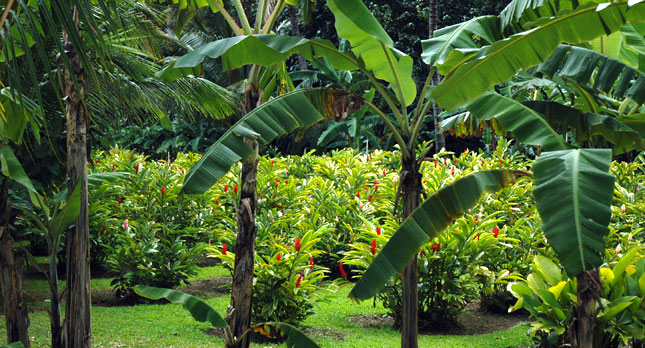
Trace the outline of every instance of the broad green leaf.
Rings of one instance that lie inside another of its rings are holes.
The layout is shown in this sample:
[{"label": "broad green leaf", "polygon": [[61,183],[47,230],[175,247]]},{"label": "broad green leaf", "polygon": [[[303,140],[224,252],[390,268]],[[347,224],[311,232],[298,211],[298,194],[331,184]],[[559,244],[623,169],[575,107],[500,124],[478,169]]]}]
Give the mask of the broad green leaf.
[{"label": "broad green leaf", "polygon": [[402,104],[410,105],[416,97],[416,84],[412,78],[412,68],[413,62],[412,58],[395,49],[393,41],[363,3],[359,0],[328,0],[327,4],[335,17],[335,26],[339,37],[348,40],[351,44],[353,52],[362,62],[367,70],[372,71],[375,77],[386,81],[390,83],[394,92],[398,94],[399,87],[402,92]]},{"label": "broad green leaf", "polygon": [[140,285],[137,285],[134,290],[140,296],[155,300],[158,300],[164,298],[173,303],[182,304],[184,308],[188,310],[195,320],[202,322],[208,322],[215,327],[220,328],[228,327],[228,325],[224,319],[211,307],[203,301],[198,298],[188,294],[175,290],[158,288]]},{"label": "broad green leaf", "polygon": [[612,288],[617,282],[622,281],[623,277],[622,276],[625,271],[626,267],[631,264],[632,261],[642,249],[638,246],[634,246],[626,253],[623,256],[616,264],[613,269],[614,277],[611,282]]},{"label": "broad green leaf", "polygon": [[52,218],[50,232],[53,238],[57,238],[59,236],[75,221],[79,214],[81,205],[80,200],[81,188],[80,179],[71,194],[60,210],[56,212]]},{"label": "broad green leaf", "polygon": [[554,102],[542,101],[533,101],[522,103],[527,107],[543,115],[548,123],[554,129],[560,129],[563,133],[571,130],[576,144],[581,145],[590,140],[592,136],[599,136],[614,145],[610,147],[612,147],[614,154],[618,154],[635,149],[645,149],[642,136],[639,132],[622,123],[616,118],[610,116],[583,112],[574,108]]},{"label": "broad green leaf", "polygon": [[464,137],[481,136],[485,127],[486,123],[482,122],[470,112],[464,112],[444,119],[440,123],[440,128],[442,132],[448,132],[455,136],[463,138]]},{"label": "broad green leaf", "polygon": [[24,345],[20,342],[13,342],[13,343],[6,345],[5,345],[0,348],[24,348]]},{"label": "broad green leaf", "polygon": [[542,278],[549,286],[553,286],[557,284],[562,280],[562,276],[561,272],[560,267],[555,264],[552,260],[546,257],[541,255],[537,255],[533,260],[533,265],[530,266],[535,272],[539,273]]},{"label": "broad green leaf", "polygon": [[599,313],[597,317],[598,317],[599,321],[604,322],[608,322],[621,312],[630,306],[637,297],[633,296],[623,296],[619,298],[612,301],[607,305],[603,311]]},{"label": "broad green leaf", "polygon": [[581,271],[597,267],[601,264],[605,246],[604,237],[608,231],[608,226],[611,216],[611,204],[614,186],[614,176],[608,173],[611,157],[611,149],[576,149],[543,153],[532,166],[535,177],[535,187],[533,192],[542,221],[545,234],[550,244],[556,252],[569,277],[577,276]]},{"label": "broad green leaf", "polygon": [[34,131],[34,135],[38,141],[40,140],[38,130],[40,126],[40,121],[38,117],[41,111],[40,107],[33,101],[23,94],[9,88],[2,88],[0,91],[0,103],[2,106],[0,109],[0,136],[5,137],[14,142],[20,145],[25,129],[29,123]]},{"label": "broad green leaf", "polygon": [[524,24],[542,17],[550,17],[554,15],[560,10],[573,9],[573,1],[543,0],[512,0],[499,15],[503,31],[512,30],[516,32],[520,30]]},{"label": "broad green leaf", "polygon": [[391,277],[402,270],[406,264],[410,261],[423,245],[435,237],[440,233],[462,214],[477,204],[480,197],[487,192],[494,192],[512,183],[519,177],[526,175],[528,173],[510,170],[490,170],[472,174],[457,180],[436,192],[417,208],[399,227],[351,291],[349,297],[356,300],[362,300],[375,296]]},{"label": "broad green leaf", "polygon": [[432,91],[432,95],[440,106],[446,109],[451,110],[480,95],[496,84],[507,80],[520,70],[534,66],[545,60],[556,48],[559,44],[565,42],[573,44],[589,41],[601,35],[607,35],[618,30],[628,21],[643,21],[645,14],[645,4],[641,1],[630,1],[630,7],[625,0],[597,5],[591,3],[581,6],[575,10],[536,22],[536,28],[516,34],[493,44],[488,48],[485,55],[468,61],[461,64],[445,77],[442,83]]},{"label": "broad green leaf", "polygon": [[10,147],[11,146],[5,145],[0,147],[0,155],[1,171],[3,175],[15,181],[20,184],[26,188],[31,192],[36,192],[36,191],[26,173]]},{"label": "broad green leaf", "polygon": [[[434,37],[427,40],[422,40],[422,49],[423,47],[422,59],[425,63],[431,66],[436,64],[439,65],[443,64],[454,49],[458,49],[479,48],[482,44],[492,44],[503,37],[499,31],[498,17],[494,16],[483,16],[474,18],[468,21],[443,28],[434,32]],[[472,36],[475,36],[482,42],[476,43]]]},{"label": "broad green leaf", "polygon": [[177,59],[156,75],[166,81],[170,81],[194,72],[193,68],[202,63],[205,58],[221,58],[223,67],[227,70],[234,69],[250,64],[268,66],[285,60],[293,54],[298,53],[309,60],[321,57],[325,57],[336,69],[349,71],[358,69],[355,58],[338,50],[330,41],[318,39],[310,40],[297,37],[274,35],[253,35],[249,36],[238,36],[214,41],[198,47],[191,52]]},{"label": "broad green leaf", "polygon": [[481,120],[489,120],[494,119],[498,121],[500,126],[512,133],[517,140],[525,144],[542,146],[546,150],[552,150],[565,149],[568,147],[562,138],[554,129],[550,127],[546,120],[536,112],[516,101],[493,92],[486,92],[485,94],[471,101],[464,106],[471,114]]},{"label": "broad green leaf", "polygon": [[319,348],[319,345],[318,345],[301,331],[295,327],[286,323],[280,322],[269,322],[256,325],[252,328],[254,331],[269,337],[271,337],[265,328],[266,326],[278,328],[286,338],[285,344],[287,348]]},{"label": "broad green leaf", "polygon": [[[263,144],[267,144],[277,137],[290,133],[297,129],[305,129],[316,123],[326,119],[319,109],[327,115],[335,114],[335,106],[326,104],[327,96],[336,91],[329,89],[314,89],[309,91],[299,90],[284,94],[263,104],[247,114],[234,125],[207,150],[202,158],[190,169],[185,178],[182,193],[202,193],[209,189],[219,178],[226,174],[233,164],[250,156],[253,152],[252,148],[244,142],[244,137],[256,139]],[[343,101],[343,95],[334,96],[334,102]],[[352,105],[344,105],[345,110],[349,110]]]}]

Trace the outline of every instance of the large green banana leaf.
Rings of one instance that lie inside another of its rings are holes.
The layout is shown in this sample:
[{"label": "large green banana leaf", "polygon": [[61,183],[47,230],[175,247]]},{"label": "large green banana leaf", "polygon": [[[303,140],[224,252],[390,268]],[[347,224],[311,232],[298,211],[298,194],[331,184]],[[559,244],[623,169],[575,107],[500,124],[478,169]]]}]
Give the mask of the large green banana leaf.
[{"label": "large green banana leaf", "polygon": [[480,95],[496,84],[507,80],[520,70],[534,66],[542,62],[563,42],[574,44],[589,41],[601,35],[607,35],[618,30],[627,22],[645,21],[645,2],[641,0],[631,1],[624,0],[597,5],[588,3],[572,11],[561,13],[556,17],[546,18],[535,22],[536,28],[516,34],[495,43],[485,49],[485,54],[461,63],[447,75],[441,84],[434,89],[431,94],[441,107],[451,110]]},{"label": "large green banana leaf", "polygon": [[[555,16],[559,11],[575,9],[576,4],[572,1],[548,0],[512,0],[500,14],[501,26],[502,31],[516,33],[528,29],[523,26],[530,27],[530,23],[540,18]],[[583,3],[586,1],[580,1]]]},{"label": "large green banana leaf", "polygon": [[476,205],[481,196],[486,192],[494,192],[514,182],[517,178],[529,174],[524,172],[503,169],[478,172],[459,179],[436,192],[418,207],[399,227],[351,291],[349,297],[356,300],[362,300],[375,296],[391,277],[402,270],[424,244],[431,240],[444,230],[451,223],[466,211]]},{"label": "large green banana leaf", "polygon": [[164,298],[173,303],[182,304],[184,308],[188,310],[195,320],[202,322],[208,322],[216,328],[224,328],[228,326],[227,322],[210,306],[200,299],[191,295],[175,290],[138,285],[134,290],[137,294],[143,297],[155,300],[158,300]]},{"label": "large green banana leaf", "polygon": [[356,60],[352,55],[339,51],[329,40],[315,39],[311,40],[298,37],[262,34],[247,36],[239,36],[223,39],[208,43],[177,59],[158,73],[157,77],[167,81],[172,80],[193,72],[192,68],[196,67],[207,58],[221,58],[224,69],[235,69],[250,64],[254,64],[266,66],[283,61],[293,54],[298,53],[307,59],[312,60],[319,57],[325,57],[336,69],[348,71],[359,69]]},{"label": "large green banana leaf", "polygon": [[[157,300],[164,298],[173,303],[182,304],[184,308],[188,310],[195,320],[202,322],[208,322],[216,328],[228,328],[228,323],[215,310],[202,300],[194,296],[176,290],[137,285],[134,290],[139,295],[150,299]],[[288,324],[280,322],[268,322],[255,325],[252,330],[268,336],[271,330],[266,330],[266,328],[274,327],[279,329],[286,338],[285,344],[289,348],[319,348],[319,346],[298,329]]]},{"label": "large green banana leaf", "polygon": [[614,176],[608,173],[611,160],[611,149],[576,149],[543,153],[534,163],[532,167],[535,177],[535,187],[533,191],[539,213],[542,219],[544,232],[549,242],[558,255],[568,275],[573,278],[582,271],[597,267],[601,264],[605,246],[604,237],[608,231],[608,226],[611,216],[611,205],[614,187]]},{"label": "large green banana leaf", "polygon": [[373,72],[375,77],[389,82],[396,93],[400,87],[405,106],[410,105],[416,97],[416,85],[411,75],[413,62],[412,58],[395,49],[393,41],[363,3],[359,0],[327,0],[328,5],[335,17],[335,25],[338,36],[347,40],[351,43],[353,53],[361,59],[366,69]]},{"label": "large green banana leaf", "polygon": [[591,113],[586,113],[580,110],[554,102],[542,101],[523,102],[523,105],[543,115],[552,128],[559,129],[564,133],[572,129],[575,142],[580,145],[590,140],[592,136],[600,136],[612,144],[593,144],[596,145],[608,145],[595,147],[612,147],[614,154],[618,154],[635,149],[645,150],[645,146],[642,135],[638,132],[611,116]]},{"label": "large green banana leaf", "polygon": [[511,132],[516,139],[525,144],[542,146],[546,151],[564,149],[569,148],[563,139],[547,122],[541,115],[520,103],[512,99],[490,91],[483,95],[467,103],[464,107],[473,115],[481,120],[488,120],[495,119],[504,130]]},{"label": "large green banana leaf", "polygon": [[[244,116],[228,130],[211,146],[206,150],[202,158],[191,167],[184,180],[182,193],[202,193],[209,189],[219,178],[226,174],[234,163],[244,159],[253,154],[252,148],[244,141],[244,137],[256,139],[263,144],[267,144],[277,137],[290,133],[297,129],[305,129],[316,123],[326,119],[319,109],[327,115],[347,114],[360,107],[359,102],[354,102],[351,96],[338,90],[326,89],[315,89],[311,90],[298,90],[284,94],[261,105]],[[327,104],[326,100],[331,100],[330,94],[334,94],[333,98],[334,104]]]},{"label": "large green banana leaf", "polygon": [[538,67],[538,71],[549,77],[557,76],[572,84],[583,87],[586,92],[590,90],[610,94],[617,98],[629,97],[641,104],[645,101],[645,76],[640,72],[615,59],[610,58],[598,52],[588,49],[567,45],[560,45],[551,56]]},{"label": "large green banana leaf", "polygon": [[476,36],[485,44],[491,44],[501,39],[503,35],[499,32],[498,17],[494,16],[482,16],[471,19],[465,22],[440,29],[434,32],[434,37],[428,40],[423,40],[422,45],[423,51],[422,58],[425,63],[431,66],[436,64],[439,65],[444,64],[448,56],[454,49],[476,49],[482,46],[478,44],[471,37]]},{"label": "large green banana leaf", "polygon": [[641,72],[645,71],[645,23],[630,23],[625,25],[620,29],[623,36],[623,41],[620,50],[619,57],[628,62],[633,67],[638,68]]}]

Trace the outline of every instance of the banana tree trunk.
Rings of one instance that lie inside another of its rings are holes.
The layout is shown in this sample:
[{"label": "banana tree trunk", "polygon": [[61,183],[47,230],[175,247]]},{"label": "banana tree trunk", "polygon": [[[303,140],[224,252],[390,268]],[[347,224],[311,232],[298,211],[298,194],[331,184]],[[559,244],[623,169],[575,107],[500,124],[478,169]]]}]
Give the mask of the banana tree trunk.
[{"label": "banana tree trunk", "polygon": [[571,327],[571,346],[574,348],[593,348],[593,327],[596,315],[595,304],[595,300],[598,296],[600,289],[600,282],[598,270],[582,271],[577,277],[577,303],[573,313]]},{"label": "banana tree trunk", "polygon": [[[402,279],[402,307],[401,348],[418,348],[418,292],[417,288],[418,282],[418,273],[417,256],[414,257],[403,270],[401,277]],[[421,175],[419,171],[419,166],[413,154],[408,158],[403,158],[400,176],[401,194],[401,198],[403,206],[403,215],[401,220],[405,220],[419,205],[420,193],[422,189],[421,182]]]},{"label": "banana tree trunk", "polygon": [[14,252],[9,227],[11,205],[8,199],[8,178],[3,178],[1,187],[0,198],[0,288],[2,292],[3,311],[5,318],[7,333],[7,343],[19,341],[26,347],[30,347],[28,332],[29,321],[27,308],[22,298],[22,287],[24,260],[22,254]]},{"label": "banana tree trunk", "polygon": [[[64,343],[67,348],[80,348],[91,347],[91,311],[89,237],[88,195],[87,172],[87,131],[89,127],[89,115],[83,104],[85,93],[84,69],[66,32],[64,38],[65,53],[71,62],[72,72],[65,69],[62,82],[65,99],[67,124],[67,165],[69,194],[73,193],[76,183],[80,184],[80,211],[77,219],[67,232],[67,261],[66,270],[67,280],[66,303],[64,330]],[[78,14],[74,9],[74,19],[78,22]]]},{"label": "banana tree trunk", "polygon": [[[437,153],[441,151],[441,149],[445,148],[445,138],[439,127],[442,120],[443,119],[439,116],[442,111],[440,107],[436,103],[433,106],[434,123],[435,127],[435,152]],[[431,39],[434,35],[434,31],[438,29],[438,4],[439,0],[429,0],[429,15],[428,19],[429,29],[429,36]],[[440,77],[437,71],[432,77],[432,85],[437,86],[440,82]]]},{"label": "banana tree trunk", "polygon": [[[254,270],[254,256],[256,232],[255,225],[257,198],[257,185],[258,143],[247,139],[249,145],[253,147],[255,154],[243,161],[241,173],[241,187],[237,215],[237,233],[235,251],[235,260],[232,284],[231,305],[233,311],[227,320],[231,329],[234,340],[240,340],[226,345],[229,347],[242,348],[248,348],[250,344],[250,335],[246,335],[240,339],[246,330],[250,327],[251,317],[251,306]],[[245,111],[247,112],[257,107],[258,95],[252,85],[247,85],[245,96]]]},{"label": "banana tree trunk", "polygon": [[63,348],[63,340],[61,322],[61,307],[59,298],[58,283],[57,261],[56,255],[57,245],[55,246],[51,246],[51,253],[49,258],[50,294],[50,323],[52,339],[51,344],[51,348]]}]

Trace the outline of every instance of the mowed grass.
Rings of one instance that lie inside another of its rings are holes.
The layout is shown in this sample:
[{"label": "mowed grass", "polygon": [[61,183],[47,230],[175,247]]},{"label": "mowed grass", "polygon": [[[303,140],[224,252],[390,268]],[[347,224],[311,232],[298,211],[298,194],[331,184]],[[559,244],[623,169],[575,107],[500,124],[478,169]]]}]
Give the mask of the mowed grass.
[{"label": "mowed grass", "polygon": [[[146,305],[109,307],[92,307],[94,347],[148,347],[152,348],[173,347],[221,347],[225,344],[221,338],[208,334],[209,324],[196,322],[181,305],[169,304],[150,304]],[[387,328],[376,329],[370,328],[361,328],[349,321],[351,316],[382,315],[387,312],[378,302],[375,308],[372,301],[365,301],[359,304],[352,302],[347,296],[350,289],[345,287],[334,292],[324,290],[319,292],[320,297],[314,314],[303,323],[314,340],[323,347],[400,347],[400,335],[398,331]],[[525,326],[519,325],[509,330],[480,335],[455,336],[437,335],[419,335],[419,347],[450,347],[489,348],[529,346],[531,341],[526,335],[527,330]],[[35,305],[36,312],[30,313],[30,334],[34,347],[49,347],[50,338],[48,314],[42,308],[45,303]],[[191,278],[192,281],[209,279],[214,276],[227,276],[229,272],[220,266],[202,268],[199,274]],[[229,304],[231,298],[227,295],[204,300],[222,315]],[[46,280],[26,280],[25,285],[26,291],[48,291]],[[92,279],[92,287],[94,291],[109,289],[110,279]],[[1,319],[0,342],[6,342],[6,333],[3,318]],[[253,343],[251,347],[285,347],[280,344]]]}]

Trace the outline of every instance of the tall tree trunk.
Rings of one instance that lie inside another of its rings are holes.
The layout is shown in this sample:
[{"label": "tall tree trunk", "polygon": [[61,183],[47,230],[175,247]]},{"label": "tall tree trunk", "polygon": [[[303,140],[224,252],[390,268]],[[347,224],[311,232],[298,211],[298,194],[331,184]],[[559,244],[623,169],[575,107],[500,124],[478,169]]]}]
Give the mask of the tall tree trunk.
[{"label": "tall tree trunk", "polygon": [[51,342],[51,348],[63,348],[63,334],[61,324],[61,307],[59,297],[58,285],[57,258],[56,252],[58,245],[54,246],[50,246],[49,269],[50,283],[49,281],[50,289],[50,323],[52,339]]},{"label": "tall tree trunk", "polygon": [[571,346],[574,348],[593,348],[593,328],[596,315],[595,302],[601,288],[598,269],[588,271],[584,271],[577,276],[577,303],[573,313],[571,327]]},{"label": "tall tree trunk", "polygon": [[[441,151],[441,149],[445,148],[445,138],[443,134],[439,129],[442,118],[439,116],[442,111],[440,107],[436,103],[433,106],[434,123],[435,127],[435,152],[437,153]],[[434,35],[434,31],[438,30],[438,4],[439,0],[429,0],[429,36],[431,39]],[[436,70],[432,78],[432,85],[437,86],[440,82],[440,75]]]},{"label": "tall tree trunk", "polygon": [[[418,275],[417,256],[415,255],[408,265],[404,268],[401,276],[402,280],[402,317],[401,348],[418,348],[418,293],[417,289],[418,281]],[[401,195],[403,206],[403,213],[402,220],[406,218],[418,207],[421,189],[421,175],[419,171],[419,165],[412,153],[411,158],[403,158],[400,176]]]},{"label": "tall tree trunk", "polygon": [[[288,5],[288,12],[290,20],[291,25],[291,29],[293,36],[297,37],[301,37],[301,33],[300,28],[298,17],[298,10],[296,6]],[[307,70],[307,62],[303,56],[299,54],[296,54],[300,71],[301,70]]]},{"label": "tall tree trunk", "polygon": [[[83,103],[85,88],[84,69],[67,34],[64,32],[64,44],[65,52],[71,63],[72,71],[64,70],[62,83],[65,98],[67,125],[67,156],[68,190],[70,195],[78,182],[80,186],[80,212],[77,219],[67,232],[66,244],[67,248],[67,258],[66,273],[67,279],[66,302],[64,329],[64,339],[65,347],[72,348],[80,348],[91,347],[91,311],[89,237],[88,194],[87,177],[87,132],[89,124],[89,115]],[[78,28],[78,11],[74,9],[73,16]]]},{"label": "tall tree trunk", "polygon": [[[255,223],[257,199],[257,186],[258,142],[247,140],[250,146],[254,148],[254,155],[242,162],[240,197],[237,214],[237,233],[235,251],[235,259],[230,307],[233,311],[227,318],[234,339],[239,339],[250,326],[251,320],[251,307],[254,270],[254,257],[256,232]],[[257,107],[258,93],[250,83],[245,91],[245,113]],[[248,348],[250,344],[250,335],[246,335],[235,344],[228,345],[229,347],[242,348]]]},{"label": "tall tree trunk", "polygon": [[19,341],[26,347],[30,347],[28,332],[29,321],[27,308],[22,298],[22,287],[24,260],[22,253],[16,253],[13,248],[11,235],[9,229],[9,223],[11,216],[11,204],[8,198],[8,179],[3,177],[0,189],[0,288],[2,292],[3,311],[5,318],[7,333],[7,343]]}]

